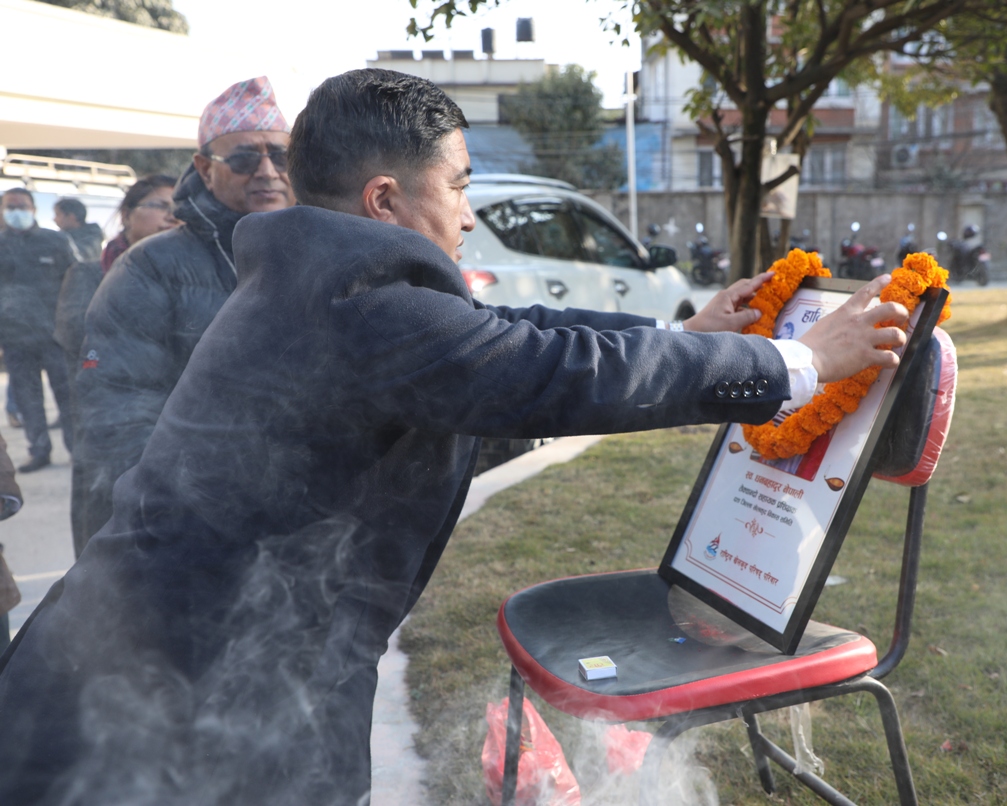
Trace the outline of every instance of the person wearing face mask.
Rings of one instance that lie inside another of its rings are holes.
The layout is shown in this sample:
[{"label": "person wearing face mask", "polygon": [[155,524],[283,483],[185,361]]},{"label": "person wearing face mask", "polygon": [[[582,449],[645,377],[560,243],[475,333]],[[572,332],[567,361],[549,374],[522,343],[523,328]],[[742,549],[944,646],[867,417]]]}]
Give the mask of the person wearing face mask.
[{"label": "person wearing face mask", "polygon": [[[140,179],[127,191],[119,208],[123,231],[107,245],[99,257],[76,263],[68,270],[61,288],[56,310],[54,338],[63,350],[68,370],[75,431],[79,430],[79,416],[75,383],[80,351],[84,336],[84,323],[86,311],[105,273],[115,259],[133,244],[151,235],[174,228],[181,223],[173,215],[172,191],[178,178],[157,173]],[[70,509],[73,540],[78,555],[85,541],[84,516],[86,510],[88,478],[86,463],[78,458],[73,464]]]},{"label": "person wearing face mask", "polygon": [[133,244],[116,260],[101,283],[87,311],[76,386],[80,432],[74,459],[82,464],[88,491],[83,516],[83,539],[75,541],[76,550],[110,518],[112,487],[119,476],[137,462],[165,403],[202,334],[237,284],[231,241],[234,226],[248,213],[276,211],[291,206],[294,200],[285,166],[289,127],[280,110],[268,78],[259,77],[234,84],[206,106],[198,127],[198,151],[173,192],[174,214],[182,226],[143,239],[136,227],[146,215],[167,213],[165,191],[129,211],[124,221],[124,237]]},{"label": "person wearing face mask", "polygon": [[64,442],[69,451],[73,448],[72,418],[70,414],[69,384],[62,352],[52,337],[57,299],[64,276],[77,257],[76,250],[65,234],[38,227],[33,195],[22,187],[7,190],[0,202],[5,226],[0,232],[0,341],[29,447],[30,460],[17,468],[22,473],[34,472],[50,464],[51,443],[45,414],[41,371],[45,370],[59,409]]}]

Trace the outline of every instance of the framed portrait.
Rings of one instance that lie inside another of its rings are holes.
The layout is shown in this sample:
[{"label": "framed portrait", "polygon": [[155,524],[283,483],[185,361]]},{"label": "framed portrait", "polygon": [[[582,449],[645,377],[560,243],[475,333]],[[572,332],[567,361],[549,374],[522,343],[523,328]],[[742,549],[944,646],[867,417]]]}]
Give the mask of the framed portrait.
[{"label": "framed portrait", "polygon": [[[767,460],[746,443],[740,424],[722,425],[709,452],[659,568],[660,575],[783,652],[794,653],[868,483],[874,452],[905,387],[904,380],[915,370],[921,347],[929,341],[948,292],[931,288],[917,307],[909,324],[909,338],[897,370],[883,370],[856,410],[812,443],[806,454],[782,460]],[[782,309],[776,323],[775,338],[800,338],[814,323],[840,306],[863,282],[808,277]],[[781,421],[789,412],[784,408],[776,418]]]}]

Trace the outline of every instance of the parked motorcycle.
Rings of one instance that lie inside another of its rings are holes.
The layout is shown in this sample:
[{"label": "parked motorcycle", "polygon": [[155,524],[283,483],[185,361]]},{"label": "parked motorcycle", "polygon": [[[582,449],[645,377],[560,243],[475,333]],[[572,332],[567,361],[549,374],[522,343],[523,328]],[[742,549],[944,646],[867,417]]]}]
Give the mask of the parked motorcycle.
[{"label": "parked motorcycle", "polygon": [[907,227],[907,232],[902,237],[899,242],[897,255],[899,266],[903,263],[908,254],[916,253],[921,251],[915,236],[915,223],[909,223]]},{"label": "parked motorcycle", "polygon": [[696,229],[698,236],[695,241],[688,241],[692,263],[691,280],[700,285],[721,284],[725,282],[730,270],[730,257],[721,250],[714,250],[710,245],[708,238],[703,234],[705,226],[701,223],[696,223]]},{"label": "parked motorcycle", "polygon": [[860,228],[859,222],[853,222],[851,226],[852,236],[844,238],[841,242],[841,254],[837,272],[837,277],[842,278],[868,281],[883,273],[885,265],[883,256],[876,247],[869,247],[855,241],[854,237]]},{"label": "parked motorcycle", "polygon": [[810,243],[810,236],[811,234],[809,229],[804,229],[800,235],[792,234],[789,237],[789,249],[800,249],[805,252],[809,253],[821,251],[817,246]]},{"label": "parked motorcycle", "polygon": [[[972,245],[968,242],[977,237],[979,233],[979,227],[974,225],[967,225],[963,230],[961,239],[952,239],[949,243],[951,254],[948,269],[951,281],[960,281],[968,279],[975,280],[979,286],[986,286],[989,281],[989,271],[990,253],[982,244]],[[937,237],[942,243],[947,241],[947,234],[943,232],[938,232]]]}]

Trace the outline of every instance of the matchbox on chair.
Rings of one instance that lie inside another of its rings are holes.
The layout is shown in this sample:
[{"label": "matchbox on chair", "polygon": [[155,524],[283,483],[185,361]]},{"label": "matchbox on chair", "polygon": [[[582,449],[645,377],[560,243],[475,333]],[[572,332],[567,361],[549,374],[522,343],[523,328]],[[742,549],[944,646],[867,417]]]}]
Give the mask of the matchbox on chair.
[{"label": "matchbox on chair", "polygon": [[[770,759],[828,803],[852,803],[818,776],[799,768],[794,758],[760,733],[758,713],[856,692],[873,694],[880,710],[901,805],[918,803],[898,715],[891,693],[879,680],[896,667],[908,645],[918,569],[928,481],[935,468],[951,420],[957,368],[951,339],[922,316],[915,348],[907,351],[889,392],[891,406],[881,408],[875,437],[867,441],[863,478],[852,471],[845,488],[860,488],[838,506],[826,531],[830,537],[847,529],[871,475],[911,487],[894,632],[890,646],[880,661],[874,643],[856,632],[812,621],[809,616],[843,538],[823,542],[822,554],[794,599],[808,611],[794,614],[796,621],[762,626],[741,606],[720,603],[696,582],[673,574],[672,555],[681,556],[687,537],[681,524],[660,568],[566,578],[538,584],[511,595],[499,609],[497,625],[512,666],[503,804],[514,804],[521,711],[526,684],[557,710],[582,718],[614,722],[661,721],[642,766],[641,803],[659,802],[659,763],[674,737],[693,727],[740,717],[746,723],[762,788],[775,791]],[[717,456],[733,449],[724,425],[713,446],[682,520],[693,519],[706,500],[702,488],[711,478]],[[578,659],[609,656],[617,667],[617,676],[589,681],[578,670]],[[717,573],[735,562],[723,558],[720,540],[710,543]],[[771,590],[779,573],[746,569],[753,580],[770,579]]]}]

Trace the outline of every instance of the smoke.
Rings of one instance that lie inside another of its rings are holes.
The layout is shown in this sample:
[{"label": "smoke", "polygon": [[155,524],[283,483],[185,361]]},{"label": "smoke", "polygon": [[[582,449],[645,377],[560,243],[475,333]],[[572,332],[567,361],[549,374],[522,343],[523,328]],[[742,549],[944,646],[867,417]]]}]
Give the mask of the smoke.
[{"label": "smoke", "polygon": [[362,792],[359,769],[369,758],[370,705],[377,674],[366,658],[352,656],[337,669],[325,669],[325,648],[351,640],[358,619],[339,617],[360,610],[358,592],[345,582],[359,535],[350,527],[329,521],[293,536],[262,541],[229,613],[210,633],[231,636],[222,651],[206,654],[213,659],[199,675],[184,674],[154,651],[139,652],[124,646],[115,672],[91,677],[80,695],[80,725],[86,748],[79,761],[50,788],[45,806],[216,806],[224,804],[268,804],[272,806],[303,806],[317,803],[366,804],[367,794],[351,797],[346,792]]},{"label": "smoke", "polygon": [[[605,733],[611,728],[610,723],[579,720],[561,715],[552,709],[542,708],[543,717],[556,725],[568,761],[580,785],[583,806],[636,806],[640,802],[640,792],[643,776],[640,771],[629,774],[611,770],[607,762]],[[650,803],[672,806],[720,806],[717,790],[709,770],[700,764],[696,756],[703,739],[703,730],[691,730],[675,739],[661,759],[657,792]],[[647,730],[646,726],[637,725],[627,727]]]}]

